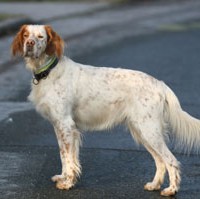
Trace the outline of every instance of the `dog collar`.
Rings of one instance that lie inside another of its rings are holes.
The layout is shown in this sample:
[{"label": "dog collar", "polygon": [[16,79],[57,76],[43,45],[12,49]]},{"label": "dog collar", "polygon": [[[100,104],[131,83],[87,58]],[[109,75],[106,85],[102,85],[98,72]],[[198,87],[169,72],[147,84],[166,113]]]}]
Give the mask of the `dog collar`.
[{"label": "dog collar", "polygon": [[46,79],[52,69],[57,65],[58,61],[59,61],[57,57],[53,57],[51,58],[39,69],[35,72],[34,71],[33,78],[33,84],[38,85],[40,80],[42,79]]}]

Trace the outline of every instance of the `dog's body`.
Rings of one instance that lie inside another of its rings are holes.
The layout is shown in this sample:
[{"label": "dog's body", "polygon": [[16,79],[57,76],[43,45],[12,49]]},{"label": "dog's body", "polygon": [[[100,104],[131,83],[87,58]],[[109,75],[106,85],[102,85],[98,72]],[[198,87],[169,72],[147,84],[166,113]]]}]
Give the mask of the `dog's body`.
[{"label": "dog's body", "polygon": [[[81,167],[79,161],[79,147],[81,140],[81,134],[78,129],[83,130],[100,130],[113,127],[115,125],[122,123],[126,124],[135,140],[139,143],[144,145],[154,158],[157,170],[153,181],[145,185],[145,190],[159,190],[163,182],[166,170],[169,174],[170,186],[162,191],[161,194],[166,196],[173,195],[178,191],[180,182],[180,174],[179,163],[167,147],[165,143],[165,137],[167,137],[167,127],[169,126],[181,143],[187,144],[190,149],[193,146],[197,146],[200,141],[200,123],[197,119],[193,118],[185,112],[183,112],[175,95],[164,83],[142,72],[129,70],[87,66],[76,63],[68,58],[62,56],[63,41],[49,26],[23,26],[14,40],[12,47],[12,51],[14,55],[18,53],[26,57],[27,67],[34,72],[52,56],[55,55],[59,58],[58,64],[51,70],[46,79],[39,80],[36,85],[32,84],[32,90],[29,98],[35,105],[37,110],[53,124],[59,144],[62,167],[62,173],[53,177],[53,181],[57,182],[58,189],[69,189],[75,184],[76,178],[81,172]],[[35,49],[38,41],[35,34],[39,34],[43,39],[40,53]],[[25,34],[25,37],[19,43],[19,36]]]}]

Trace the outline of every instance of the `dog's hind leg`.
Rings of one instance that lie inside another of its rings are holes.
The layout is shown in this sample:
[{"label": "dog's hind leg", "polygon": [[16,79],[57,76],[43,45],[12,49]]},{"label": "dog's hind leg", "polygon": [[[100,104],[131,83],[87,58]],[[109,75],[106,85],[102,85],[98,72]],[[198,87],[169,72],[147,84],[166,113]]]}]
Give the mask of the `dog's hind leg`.
[{"label": "dog's hind leg", "polygon": [[[142,120],[141,122],[139,121],[131,124],[135,126],[132,129],[132,131],[130,127],[131,132],[134,131],[134,137],[142,144],[143,144],[153,157],[155,161],[157,169],[156,174],[153,181],[152,182],[145,185],[145,189],[150,190],[155,190],[159,188],[163,181],[165,172],[165,168],[167,169],[169,176],[170,186],[162,191],[160,195],[168,196],[173,195],[178,191],[180,183],[181,180],[180,175],[179,163],[173,155],[169,150],[165,143],[163,134],[162,133],[162,127],[161,123],[158,118],[158,117],[153,119],[152,116],[148,118]],[[129,127],[131,126],[129,123]]]},{"label": "dog's hind leg", "polygon": [[156,172],[154,178],[152,182],[149,182],[145,184],[144,189],[149,191],[160,190],[162,184],[163,184],[166,171],[166,167],[165,164],[160,156],[149,146],[145,146],[145,147],[152,156],[155,162],[156,168]]},{"label": "dog's hind leg", "polygon": [[133,129],[133,125],[129,125],[129,128],[132,135],[134,139],[138,140],[136,141],[144,145],[145,147],[152,156],[155,162],[156,168],[156,172],[154,178],[152,182],[148,182],[144,187],[144,189],[150,191],[159,190],[164,181],[165,174],[166,172],[166,168],[165,164],[162,159],[156,151],[154,151],[152,147],[147,144],[143,143],[141,143],[142,141],[140,137],[140,135],[134,127]]},{"label": "dog's hind leg", "polygon": [[178,192],[181,180],[180,171],[180,164],[176,159],[174,156],[169,150],[166,145],[163,148],[162,154],[162,158],[165,163],[169,176],[170,186],[161,191],[161,195],[166,196],[174,195],[177,191]]},{"label": "dog's hind leg", "polygon": [[161,190],[161,195],[166,196],[174,195],[177,191],[178,191],[181,179],[180,174],[179,162],[176,159],[173,155],[169,150],[165,143],[164,142],[159,144],[163,145],[162,146],[160,151],[160,147],[154,147],[158,149],[155,153],[154,149],[149,149],[149,146],[145,146],[146,148],[151,154],[154,158],[156,164],[157,170],[154,178],[152,182],[151,183],[147,183],[144,187],[145,189],[151,191],[153,187],[155,191],[156,189],[160,187],[158,186],[163,184],[165,171],[167,169],[169,176],[170,186],[162,191]]}]

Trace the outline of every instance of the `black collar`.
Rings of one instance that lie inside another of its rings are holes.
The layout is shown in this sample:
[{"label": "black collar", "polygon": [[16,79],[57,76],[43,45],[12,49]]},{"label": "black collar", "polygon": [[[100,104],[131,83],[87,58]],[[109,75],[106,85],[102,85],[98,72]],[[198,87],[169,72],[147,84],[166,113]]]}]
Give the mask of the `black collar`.
[{"label": "black collar", "polygon": [[59,60],[57,57],[54,57],[50,59],[47,63],[47,64],[42,67],[40,68],[42,69],[40,69],[33,74],[33,84],[38,85],[40,80],[42,79],[46,79],[49,74],[51,71],[57,64]]}]

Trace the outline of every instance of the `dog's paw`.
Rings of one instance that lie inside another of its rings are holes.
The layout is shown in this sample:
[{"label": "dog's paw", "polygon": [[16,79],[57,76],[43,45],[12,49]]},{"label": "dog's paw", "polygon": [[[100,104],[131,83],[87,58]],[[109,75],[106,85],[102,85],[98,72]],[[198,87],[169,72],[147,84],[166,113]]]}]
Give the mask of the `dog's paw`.
[{"label": "dog's paw", "polygon": [[62,180],[64,177],[63,175],[56,175],[51,178],[51,179],[53,182],[57,182]]},{"label": "dog's paw", "polygon": [[68,190],[74,186],[74,182],[73,184],[70,180],[63,180],[61,181],[57,181],[56,185],[56,189],[57,188],[61,190]]},{"label": "dog's paw", "polygon": [[68,190],[75,185],[76,180],[75,176],[68,176],[60,175],[56,175],[52,177],[52,181],[55,182],[56,182],[56,188],[63,190]]},{"label": "dog's paw", "polygon": [[160,190],[160,185],[158,185],[152,182],[148,182],[144,187],[145,190],[151,191]]},{"label": "dog's paw", "polygon": [[167,187],[169,188],[164,188],[166,189],[162,190],[160,194],[163,196],[171,196],[175,195],[177,191],[176,190],[176,189],[172,187]]}]

